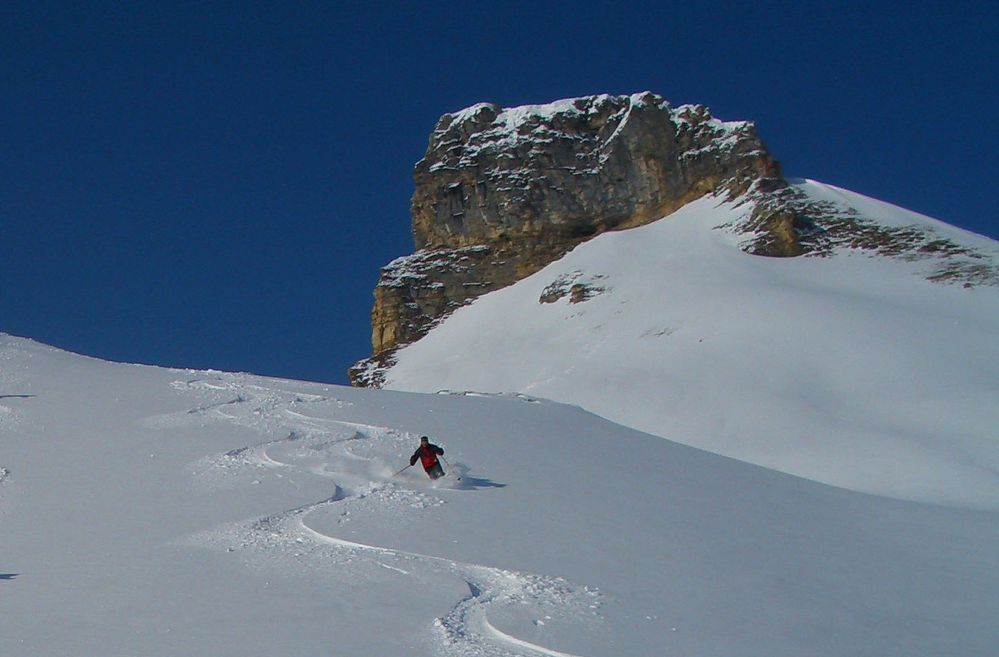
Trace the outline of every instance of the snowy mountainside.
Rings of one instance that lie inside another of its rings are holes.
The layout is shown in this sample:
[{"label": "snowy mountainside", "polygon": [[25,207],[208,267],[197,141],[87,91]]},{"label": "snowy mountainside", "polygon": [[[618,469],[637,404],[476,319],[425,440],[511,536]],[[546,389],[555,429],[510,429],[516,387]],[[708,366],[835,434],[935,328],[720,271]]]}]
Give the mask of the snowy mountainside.
[{"label": "snowy mountainside", "polygon": [[451,315],[420,340],[399,350],[385,376],[385,388],[410,391],[471,390],[526,393],[575,404],[616,422],[689,445],[852,490],[959,506],[999,509],[999,287],[933,277],[943,270],[994,271],[999,263],[999,243],[900,208],[816,181],[797,181],[793,193],[868,228],[869,234],[905,236],[893,255],[837,243],[816,254],[829,257],[761,258],[740,251],[754,204],[749,200],[705,197],[648,226],[597,236],[537,273],[505,289],[489,293]]},{"label": "snowy mountainside", "polygon": [[[611,657],[621,655],[985,655],[999,642],[999,527],[995,513],[891,500],[825,486],[630,430],[574,408],[522,395],[428,395],[339,387],[216,372],[173,370],[105,363],[0,334],[0,622],[0,653],[7,657],[241,656],[254,655]],[[424,432],[444,447],[452,477],[433,484],[413,467],[394,479]]]}]

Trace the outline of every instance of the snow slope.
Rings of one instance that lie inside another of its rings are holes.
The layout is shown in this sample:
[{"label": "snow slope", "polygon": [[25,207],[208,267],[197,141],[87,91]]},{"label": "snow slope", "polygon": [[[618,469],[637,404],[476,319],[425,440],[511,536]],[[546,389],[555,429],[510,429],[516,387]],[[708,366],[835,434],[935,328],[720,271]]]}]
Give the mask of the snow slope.
[{"label": "snow slope", "polygon": [[[843,250],[828,258],[766,258],[744,254],[737,246],[746,236],[718,227],[738,225],[753,207],[706,197],[651,225],[598,236],[531,277],[461,308],[419,341],[400,350],[385,379],[385,388],[429,392],[440,390],[517,391],[579,405],[613,421],[689,445],[832,485],[903,499],[972,508],[999,509],[999,287],[932,283],[924,278],[937,264],[933,258],[909,261]],[[999,260],[999,243],[915,213],[812,180],[795,184],[813,200],[833,203],[887,227],[915,226]],[[595,295],[583,302],[539,302],[547,290],[586,283]]]},{"label": "snow slope", "polygon": [[[691,448],[610,423],[577,408],[517,395],[426,395],[337,387],[216,372],[181,371],[105,363],[0,334],[0,652],[4,657],[267,656],[527,656],[714,655],[983,656],[999,645],[999,514],[906,502],[829,487]],[[414,468],[395,478],[423,432],[444,446],[453,476],[434,485]]]}]

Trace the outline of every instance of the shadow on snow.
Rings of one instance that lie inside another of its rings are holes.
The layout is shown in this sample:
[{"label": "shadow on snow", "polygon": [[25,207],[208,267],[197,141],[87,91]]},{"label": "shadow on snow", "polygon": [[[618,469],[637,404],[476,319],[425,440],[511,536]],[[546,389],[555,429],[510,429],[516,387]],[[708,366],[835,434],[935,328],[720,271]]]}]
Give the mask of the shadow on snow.
[{"label": "shadow on snow", "polygon": [[[450,464],[450,472],[447,473],[446,477],[454,482],[454,488],[460,490],[475,490],[487,488],[505,488],[507,484],[495,482],[487,478],[476,477],[468,475],[469,468],[465,465],[461,463]],[[457,475],[457,481],[452,479],[452,474]]]},{"label": "shadow on snow", "polygon": [[461,489],[472,490],[487,488],[503,488],[507,486],[507,484],[495,482],[489,479],[484,478],[470,477],[463,475],[460,481],[457,482],[457,488]]}]

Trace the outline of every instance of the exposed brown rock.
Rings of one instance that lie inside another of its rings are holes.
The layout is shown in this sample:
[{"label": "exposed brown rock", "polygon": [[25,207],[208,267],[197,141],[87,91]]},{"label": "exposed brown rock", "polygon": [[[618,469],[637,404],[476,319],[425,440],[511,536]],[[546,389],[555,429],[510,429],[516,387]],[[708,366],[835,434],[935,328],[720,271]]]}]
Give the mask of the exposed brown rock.
[{"label": "exposed brown rock", "polygon": [[[749,122],[722,123],[701,106],[672,107],[658,95],[647,93],[628,96],[595,96],[505,110],[494,104],[482,104],[441,117],[431,135],[427,153],[415,166],[411,215],[416,254],[396,260],[382,270],[372,314],[372,343],[375,359],[359,363],[349,374],[355,385],[378,384],[372,374],[398,347],[421,338],[438,320],[479,295],[512,284],[549,264],[583,241],[605,231],[635,227],[653,221],[706,194],[721,191],[735,196],[764,181],[774,188],[784,186],[778,167]],[[589,293],[582,288],[572,293],[574,301],[584,300]]]},{"label": "exposed brown rock", "polygon": [[442,117],[433,132],[426,156],[416,165],[412,213],[413,236],[418,250],[462,247],[483,244],[543,244],[542,251],[556,250],[609,229],[637,226],[668,213],[725,183],[735,193],[761,177],[779,178],[779,169],[757,136],[753,125],[745,122],[722,124],[700,106],[685,106],[674,111],[663,98],[649,93],[627,97],[595,96],[543,106],[505,110],[484,104]]},{"label": "exposed brown rock", "polygon": [[587,276],[582,272],[578,271],[559,277],[545,288],[539,298],[539,302],[548,304],[557,302],[563,298],[568,297],[571,304],[584,302],[606,291],[606,288],[597,283],[606,277],[601,275]]},{"label": "exposed brown rock", "polygon": [[935,261],[935,265],[926,276],[928,280],[940,283],[960,283],[968,285],[999,285],[999,268],[992,257],[939,236],[932,229],[916,225],[895,227],[878,224],[851,207],[811,199],[792,186],[766,190],[753,189],[746,195],[755,205],[749,221],[743,225],[732,227],[738,232],[754,236],[742,246],[745,251],[757,255],[827,257],[838,251],[849,250],[909,261]]},{"label": "exposed brown rock", "polygon": [[[917,227],[884,227],[843,206],[812,200],[782,179],[777,163],[760,140],[752,122],[719,122],[701,105],[673,107],[658,95],[647,93],[628,96],[594,96],[510,109],[484,103],[440,118],[431,135],[426,155],[415,166],[411,214],[416,253],[396,260],[382,269],[372,313],[372,356],[350,370],[353,385],[379,385],[398,348],[421,338],[442,318],[482,294],[505,287],[543,268],[582,242],[605,231],[635,227],[666,216],[691,201],[712,192],[753,204],[747,219],[729,229],[747,236],[741,248],[755,255],[781,257],[829,255],[837,249],[853,249],[907,260],[938,259],[928,280],[944,283],[999,285],[999,269],[993,260]],[[605,290],[578,272],[550,285],[541,295],[541,303],[553,303],[568,296],[571,303],[580,303]]]}]

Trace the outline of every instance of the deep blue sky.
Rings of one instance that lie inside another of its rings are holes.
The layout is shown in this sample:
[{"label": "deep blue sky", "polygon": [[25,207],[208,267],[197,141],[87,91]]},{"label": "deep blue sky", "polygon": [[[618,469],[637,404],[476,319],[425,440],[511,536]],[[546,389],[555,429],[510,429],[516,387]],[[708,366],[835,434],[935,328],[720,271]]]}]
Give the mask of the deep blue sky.
[{"label": "deep blue sky", "polygon": [[7,2],[0,7],[0,330],[102,358],[164,365],[234,370],[343,383],[347,365],[369,354],[369,310],[380,265],[412,251],[408,214],[412,169],[438,116],[482,100],[513,106],[593,93],[658,92],[675,103],[704,102],[723,120],[752,119],[788,174],[827,181],[999,238],[996,211],[999,11],[995,2],[817,3],[417,2],[395,3],[277,2]]}]

